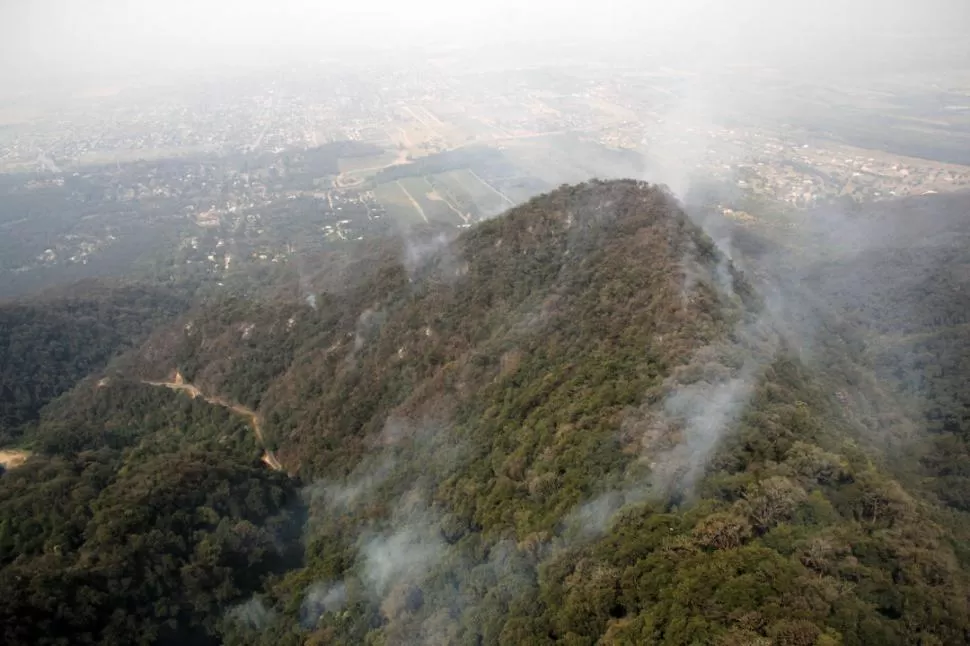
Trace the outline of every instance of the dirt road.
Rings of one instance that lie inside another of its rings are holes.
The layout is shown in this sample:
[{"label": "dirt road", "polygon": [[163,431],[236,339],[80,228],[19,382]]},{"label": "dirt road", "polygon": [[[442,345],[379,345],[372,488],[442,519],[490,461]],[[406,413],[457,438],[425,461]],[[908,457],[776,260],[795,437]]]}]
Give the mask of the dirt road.
[{"label": "dirt road", "polygon": [[251,409],[240,404],[230,402],[220,397],[207,395],[194,385],[185,381],[181,373],[177,372],[173,381],[154,381],[146,380],[142,382],[148,385],[168,388],[186,393],[193,398],[200,398],[208,403],[226,408],[239,415],[247,418],[255,433],[257,440],[264,450],[262,461],[271,468],[278,471],[282,471],[283,467],[273,452],[266,448],[260,419],[257,413]]},{"label": "dirt road", "polygon": [[9,450],[0,450],[0,465],[5,469],[12,469],[21,466],[27,459],[30,455],[28,451],[7,449]]}]

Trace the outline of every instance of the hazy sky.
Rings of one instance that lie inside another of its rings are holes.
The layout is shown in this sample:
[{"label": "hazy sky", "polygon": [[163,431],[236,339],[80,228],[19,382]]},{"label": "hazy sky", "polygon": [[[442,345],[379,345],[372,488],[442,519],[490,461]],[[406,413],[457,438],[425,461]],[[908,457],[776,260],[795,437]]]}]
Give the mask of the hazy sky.
[{"label": "hazy sky", "polygon": [[[839,56],[878,56],[894,60],[928,54],[899,39],[928,34],[935,39],[970,33],[970,0],[824,0],[795,2],[790,0],[490,0],[474,3],[455,0],[349,0],[345,2],[298,0],[0,0],[0,75],[39,79],[56,70],[61,76],[102,71],[207,68],[229,63],[243,65],[347,54],[352,49],[406,49],[448,46],[511,48],[530,43],[533,48],[565,43],[587,48],[591,57],[609,51],[686,51],[712,60],[739,59],[757,62],[809,61],[837,52]],[[933,38],[919,47],[933,47]]]}]

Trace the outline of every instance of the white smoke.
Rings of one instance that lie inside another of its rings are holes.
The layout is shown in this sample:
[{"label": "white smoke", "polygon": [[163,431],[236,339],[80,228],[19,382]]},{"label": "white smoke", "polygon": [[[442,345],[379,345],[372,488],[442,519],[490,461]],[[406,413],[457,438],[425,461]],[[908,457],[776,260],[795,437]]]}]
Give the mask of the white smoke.
[{"label": "white smoke", "polygon": [[228,616],[232,620],[255,630],[261,630],[273,622],[276,616],[274,611],[266,607],[260,599],[253,597],[253,598],[230,609]]},{"label": "white smoke", "polygon": [[355,328],[354,347],[355,353],[363,348],[368,336],[378,329],[383,320],[381,313],[373,308],[368,308],[359,315]]},{"label": "white smoke", "polygon": [[752,366],[745,366],[737,377],[718,383],[701,382],[680,387],[671,394],[664,403],[664,412],[681,423],[683,428],[682,437],[674,449],[658,457],[654,463],[656,467],[653,478],[654,488],[664,490],[673,487],[689,488],[699,477],[717,445],[738,418],[748,403],[757,379],[758,371]]},{"label": "white smoke", "polygon": [[438,563],[447,547],[431,517],[411,519],[414,521],[388,535],[381,535],[369,538],[363,542],[359,551],[363,564],[363,579],[375,593],[381,596],[385,595],[392,586],[400,582],[420,582],[434,565]]},{"label": "white smoke", "polygon": [[679,90],[679,95],[670,97],[669,102],[660,115],[644,117],[646,154],[648,169],[645,179],[653,183],[666,185],[674,195],[683,201],[689,195],[694,181],[704,173],[712,142],[711,131],[713,124],[711,109],[711,100],[705,83],[698,75],[689,76]]},{"label": "white smoke", "polygon": [[315,627],[321,616],[327,613],[337,612],[343,609],[347,598],[346,586],[341,582],[334,584],[321,582],[310,587],[307,591],[301,606],[300,617],[301,625],[308,630]]},{"label": "white smoke", "polygon": [[459,274],[459,267],[452,254],[450,244],[452,236],[441,233],[428,240],[414,240],[410,238],[405,239],[402,261],[411,278],[437,256],[440,263],[447,266],[446,275],[453,278]]},{"label": "white smoke", "polygon": [[344,509],[351,509],[368,499],[372,493],[392,475],[396,466],[396,459],[391,455],[382,455],[375,459],[362,462],[344,482],[329,482],[321,481],[308,486],[304,490],[304,494],[312,505],[321,501],[333,508]]}]

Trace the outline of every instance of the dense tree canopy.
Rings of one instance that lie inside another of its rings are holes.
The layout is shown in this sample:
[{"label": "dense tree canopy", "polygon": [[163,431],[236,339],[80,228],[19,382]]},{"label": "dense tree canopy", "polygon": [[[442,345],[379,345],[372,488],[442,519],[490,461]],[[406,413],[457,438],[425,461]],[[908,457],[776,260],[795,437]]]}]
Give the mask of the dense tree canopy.
[{"label": "dense tree canopy", "polygon": [[26,422],[35,419],[42,406],[71,387],[82,378],[103,368],[111,358],[124,349],[138,344],[156,327],[184,310],[187,305],[185,298],[166,289],[136,285],[103,285],[92,281],[29,300],[0,304],[0,439],[13,436],[17,428]]},{"label": "dense tree canopy", "polygon": [[[662,189],[623,180],[560,188],[452,240],[422,231],[399,243],[375,243],[316,279],[316,308],[285,284],[274,297],[234,295],[199,303],[176,324],[159,326],[142,345],[47,404],[19,439],[35,455],[0,478],[0,633],[4,643],[449,644],[775,644],[783,646],[967,643],[970,639],[965,450],[964,353],[959,304],[923,300],[919,317],[896,321],[885,290],[859,288],[821,270],[811,275],[798,322],[782,330],[779,306],[759,296],[759,280],[741,274]],[[750,236],[750,267],[763,271],[776,239]],[[177,374],[214,403],[157,385]],[[264,448],[276,450],[288,475],[258,462]]]}]

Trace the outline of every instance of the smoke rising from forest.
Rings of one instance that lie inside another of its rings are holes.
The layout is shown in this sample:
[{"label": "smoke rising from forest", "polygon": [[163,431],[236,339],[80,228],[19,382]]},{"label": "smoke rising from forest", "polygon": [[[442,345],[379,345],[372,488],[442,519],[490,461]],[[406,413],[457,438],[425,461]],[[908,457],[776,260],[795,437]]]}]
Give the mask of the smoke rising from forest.
[{"label": "smoke rising from forest", "polygon": [[347,598],[346,586],[342,583],[333,584],[325,583],[317,583],[310,587],[305,594],[300,613],[302,626],[307,629],[311,629],[315,627],[319,619],[323,614],[337,612],[343,609]]},{"label": "smoke rising from forest", "polygon": [[255,597],[247,601],[234,607],[229,611],[228,615],[231,620],[243,624],[252,629],[260,631],[268,627],[276,619],[276,614],[271,608],[267,608],[261,600]]}]

